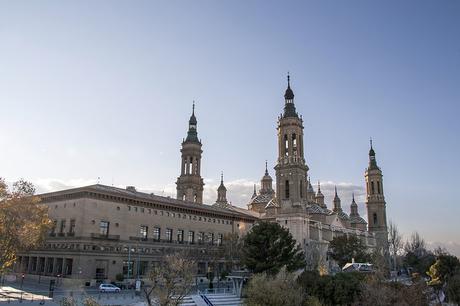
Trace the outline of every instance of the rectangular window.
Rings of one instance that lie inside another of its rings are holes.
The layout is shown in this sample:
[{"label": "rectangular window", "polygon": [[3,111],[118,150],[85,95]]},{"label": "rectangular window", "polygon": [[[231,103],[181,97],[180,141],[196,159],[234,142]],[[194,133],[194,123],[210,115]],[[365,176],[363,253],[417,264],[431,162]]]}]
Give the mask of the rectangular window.
[{"label": "rectangular window", "polygon": [[182,230],[178,230],[177,233],[177,240],[180,244],[181,243],[184,241],[184,231]]},{"label": "rectangular window", "polygon": [[61,219],[60,229],[60,233],[64,233],[66,225],[66,221],[64,218],[62,221]]},{"label": "rectangular window", "polygon": [[75,219],[71,219],[70,221],[69,232],[67,233],[71,234],[74,234],[75,232],[76,221]]},{"label": "rectangular window", "polygon": [[172,238],[173,230],[168,228],[166,230],[166,241],[171,242],[172,240]]},{"label": "rectangular window", "polygon": [[140,236],[142,240],[146,240],[148,235],[148,227],[144,225],[141,225],[140,228]]},{"label": "rectangular window", "polygon": [[212,245],[214,244],[214,233],[209,233],[208,236],[208,243]]},{"label": "rectangular window", "polygon": [[195,240],[195,235],[194,231],[189,231],[188,234],[188,243],[190,244],[194,244]]},{"label": "rectangular window", "polygon": [[289,184],[289,180],[286,180],[285,183],[285,198],[288,199],[289,199],[290,195]]},{"label": "rectangular window", "polygon": [[223,239],[223,234],[220,234],[219,232],[217,242],[218,245],[222,245]]},{"label": "rectangular window", "polygon": [[56,232],[57,224],[57,220],[53,220],[52,226],[51,228],[50,235],[54,236]]},{"label": "rectangular window", "polygon": [[107,221],[100,221],[100,234],[106,236],[109,234],[109,222]]},{"label": "rectangular window", "polygon": [[204,237],[205,233],[203,232],[199,232],[198,235],[198,243],[201,244],[204,242]]},{"label": "rectangular window", "polygon": [[154,227],[153,230],[153,239],[159,241],[161,237],[161,231],[159,227]]}]

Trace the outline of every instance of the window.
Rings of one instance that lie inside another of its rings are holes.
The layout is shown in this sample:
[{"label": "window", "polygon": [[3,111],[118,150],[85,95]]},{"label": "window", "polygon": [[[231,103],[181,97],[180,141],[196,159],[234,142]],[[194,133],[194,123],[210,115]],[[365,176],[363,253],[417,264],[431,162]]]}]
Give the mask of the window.
[{"label": "window", "polygon": [[378,222],[377,215],[377,213],[374,213],[373,216],[373,222],[375,226]]},{"label": "window", "polygon": [[141,239],[146,240],[148,235],[148,227],[144,225],[141,225],[140,228],[140,235]]},{"label": "window", "polygon": [[161,232],[161,231],[159,227],[154,227],[153,230],[153,239],[156,240],[160,240],[161,234],[160,236]]},{"label": "window", "polygon": [[380,183],[381,182],[377,181],[377,193],[380,194],[381,193],[380,190]]},{"label": "window", "polygon": [[166,240],[169,242],[173,241],[172,240],[172,234],[173,230],[168,228],[167,230],[166,228]]},{"label": "window", "polygon": [[70,221],[69,232],[71,234],[75,233],[76,220],[75,219],[71,219]]},{"label": "window", "polygon": [[53,224],[52,225],[50,234],[53,235],[55,235],[56,230],[57,226],[57,220],[53,220]]},{"label": "window", "polygon": [[300,198],[303,198],[303,184],[301,179],[299,183],[300,193]]},{"label": "window", "polygon": [[374,194],[375,192],[374,183],[372,180],[371,185],[371,194]]},{"label": "window", "polygon": [[219,233],[218,235],[217,242],[218,245],[222,245],[223,239],[223,234]]},{"label": "window", "polygon": [[62,221],[61,219],[60,228],[60,233],[64,233],[66,225],[66,221],[64,218]]},{"label": "window", "polygon": [[285,183],[285,198],[288,199],[289,199],[290,195],[289,184],[289,180],[286,180]]},{"label": "window", "polygon": [[109,234],[109,222],[107,221],[100,221],[100,234],[106,236]]},{"label": "window", "polygon": [[177,241],[181,243],[184,241],[184,231],[182,230],[178,230],[177,233]]},{"label": "window", "polygon": [[214,233],[209,233],[208,236],[208,241],[212,246],[214,243]]},{"label": "window", "polygon": [[191,245],[192,244],[196,241],[194,241],[195,239],[195,235],[194,231],[189,231],[188,234],[188,241]]},{"label": "window", "polygon": [[286,135],[284,135],[285,149],[284,147],[285,155],[286,156],[288,156],[288,136]]},{"label": "window", "polygon": [[297,143],[296,134],[294,134],[296,133],[292,134],[292,138],[293,154],[296,155],[297,155]]},{"label": "window", "polygon": [[198,235],[198,243],[200,243],[200,244],[204,242],[204,232],[199,232]]}]

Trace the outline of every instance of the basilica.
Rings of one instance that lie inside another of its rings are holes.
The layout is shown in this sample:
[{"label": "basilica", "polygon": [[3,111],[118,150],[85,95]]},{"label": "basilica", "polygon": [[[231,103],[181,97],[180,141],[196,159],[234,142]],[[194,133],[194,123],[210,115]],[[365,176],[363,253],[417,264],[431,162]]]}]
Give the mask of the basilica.
[{"label": "basilica", "polygon": [[[362,241],[371,248],[379,248],[386,254],[388,248],[387,235],[386,204],[384,198],[382,172],[377,163],[371,141],[368,167],[365,172],[367,218],[368,222],[359,214],[358,206],[353,197],[348,214],[344,211],[336,187],[333,202],[329,209],[325,201],[319,181],[315,192],[308,174],[309,168],[304,157],[303,120],[296,110],[293,91],[290,84],[290,75],[287,79],[287,88],[284,95],[284,106],[283,113],[279,116],[277,124],[278,154],[277,163],[274,168],[276,177],[275,189],[273,189],[273,180],[269,173],[267,163],[260,183],[261,187],[257,193],[255,185],[254,192],[248,204],[248,213],[256,213],[257,219],[277,222],[287,228],[297,241],[304,246],[306,253],[312,245],[326,253],[328,244],[335,236],[340,234],[355,235],[361,237]],[[200,175],[201,153],[201,143],[197,137],[197,121],[193,110],[190,120],[188,135],[182,145],[182,160],[181,175],[177,181],[177,199],[202,203],[203,181]],[[229,204],[226,198],[227,190],[221,177],[221,183],[217,191],[218,196],[214,206],[231,210],[243,211]]]},{"label": "basilica", "polygon": [[[46,278],[61,277],[63,281],[84,283],[116,280],[116,276],[121,274],[127,279],[145,277],[150,269],[161,263],[165,255],[184,249],[192,249],[202,254],[224,243],[227,234],[243,237],[255,223],[261,221],[276,222],[287,229],[303,249],[308,259],[316,254],[316,260],[326,265],[330,264],[327,255],[329,242],[335,237],[343,235],[354,235],[371,249],[376,249],[388,253],[386,209],[381,168],[377,165],[376,155],[371,143],[368,166],[364,174],[366,189],[367,222],[360,214],[353,196],[348,215],[344,210],[337,189],[332,204],[326,204],[319,182],[315,192],[311,183],[308,166],[304,157],[303,120],[296,110],[289,77],[284,96],[284,109],[277,122],[278,158],[274,167],[276,179],[275,185],[266,164],[260,187],[248,200],[247,209],[234,206],[227,201],[227,192],[222,175],[217,198],[213,205],[203,204],[203,192],[204,182],[201,175],[202,155],[202,143],[198,136],[197,121],[194,106],[189,122],[187,136],[182,140],[180,169],[176,184],[176,197],[172,198],[139,191],[133,185],[123,188],[98,184],[41,194],[41,203],[48,207],[48,213],[53,222],[53,226],[41,248],[20,254],[14,268],[15,272],[27,274],[29,278]],[[209,269],[223,270],[227,263],[223,260],[217,264],[205,256],[201,256],[197,264],[197,278],[204,277]]]}]

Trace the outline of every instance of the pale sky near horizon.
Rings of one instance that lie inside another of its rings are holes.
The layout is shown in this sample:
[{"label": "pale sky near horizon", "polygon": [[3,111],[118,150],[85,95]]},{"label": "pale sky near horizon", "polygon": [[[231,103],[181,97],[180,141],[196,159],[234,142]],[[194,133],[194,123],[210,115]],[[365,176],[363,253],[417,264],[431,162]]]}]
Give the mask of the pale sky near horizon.
[{"label": "pale sky near horizon", "polygon": [[282,110],[287,70],[291,73],[297,111],[304,117],[306,158],[313,182],[321,179],[330,207],[333,187],[337,183],[344,208],[348,211],[352,191],[358,195],[361,216],[366,214],[363,202],[364,171],[368,161],[369,137],[373,137],[378,163],[383,171],[388,218],[397,223],[406,236],[415,230],[433,244],[441,243],[460,256],[459,187],[460,40],[460,1],[74,1],[0,1],[0,176],[12,181],[22,177],[35,183],[41,192],[95,183],[118,186],[134,185],[139,189],[172,196],[180,166],[180,142],[186,135],[192,100],[196,101],[198,133],[203,143],[203,174],[206,183],[205,198],[208,204],[215,201],[220,172],[224,171],[229,198],[233,204],[244,207],[252,193],[252,185],[259,182],[267,159],[272,177],[277,154],[276,121]]}]

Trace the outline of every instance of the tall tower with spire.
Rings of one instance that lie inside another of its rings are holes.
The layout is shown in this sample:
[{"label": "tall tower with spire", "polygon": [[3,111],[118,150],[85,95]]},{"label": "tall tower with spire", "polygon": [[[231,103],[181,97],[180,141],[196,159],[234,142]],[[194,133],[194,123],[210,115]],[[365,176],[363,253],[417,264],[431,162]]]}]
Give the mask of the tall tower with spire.
[{"label": "tall tower with spire", "polygon": [[284,97],[285,101],[283,114],[279,117],[278,124],[278,159],[275,167],[276,175],[276,194],[278,202],[282,209],[297,206],[307,201],[306,189],[307,185],[306,176],[307,178],[308,167],[305,162],[304,156],[303,135],[303,121],[296,111],[294,100],[294,93],[290,86],[290,77],[288,73],[287,81],[288,82]]},{"label": "tall tower with spire", "polygon": [[181,156],[181,173],[176,182],[177,195],[177,199],[202,204],[203,200],[203,189],[204,183],[200,173],[201,165],[202,145],[197,135],[197,120],[194,113],[195,105],[193,102],[192,114],[189,120],[189,127],[186,139],[182,141]]},{"label": "tall tower with spire", "polygon": [[217,199],[215,204],[213,205],[220,207],[225,208],[229,206],[229,204],[227,200],[226,195],[227,190],[225,186],[224,187],[223,173],[222,171],[221,176],[221,182],[217,190]]},{"label": "tall tower with spire", "polygon": [[369,232],[374,233],[376,238],[377,246],[386,256],[388,253],[388,236],[386,212],[386,204],[384,196],[383,183],[383,175],[381,169],[377,166],[377,162],[375,156],[375,152],[373,148],[372,141],[370,139],[369,165],[365,172],[366,188],[367,193],[366,202],[368,218],[368,228]]}]

